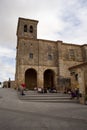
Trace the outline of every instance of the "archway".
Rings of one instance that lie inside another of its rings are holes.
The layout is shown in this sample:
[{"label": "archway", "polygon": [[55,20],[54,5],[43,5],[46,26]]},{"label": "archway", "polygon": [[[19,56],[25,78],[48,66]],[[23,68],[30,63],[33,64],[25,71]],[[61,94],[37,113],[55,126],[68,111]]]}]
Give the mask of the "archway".
[{"label": "archway", "polygon": [[51,70],[49,69],[45,71],[44,74],[44,88],[48,89],[52,89],[54,86],[54,72]]},{"label": "archway", "polygon": [[36,70],[32,69],[28,69],[25,73],[25,83],[27,88],[31,90],[34,90],[35,87],[37,87],[37,74]]}]

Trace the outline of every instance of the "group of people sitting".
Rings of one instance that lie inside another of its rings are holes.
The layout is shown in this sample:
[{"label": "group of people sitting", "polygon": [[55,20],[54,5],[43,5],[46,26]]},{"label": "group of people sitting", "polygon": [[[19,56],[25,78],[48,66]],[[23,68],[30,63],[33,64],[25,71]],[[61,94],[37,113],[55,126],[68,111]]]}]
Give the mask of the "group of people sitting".
[{"label": "group of people sitting", "polygon": [[75,88],[73,89],[66,89],[68,90],[63,92],[66,93],[67,93],[71,95],[71,99],[77,98],[78,100],[80,96],[81,97],[82,96],[80,92],[79,93],[79,88]]},{"label": "group of people sitting", "polygon": [[[49,88],[45,88],[47,87],[43,88],[40,87],[36,88],[35,86],[34,91],[37,91],[39,93],[49,93],[47,92],[52,93],[57,93],[57,91],[55,87]],[[20,93],[21,95],[25,95],[24,90],[26,89],[26,85],[23,83],[22,83],[19,88]]]},{"label": "group of people sitting", "polygon": [[41,88],[41,87],[37,89],[38,93],[49,93],[47,92],[52,93],[57,93],[57,91],[55,87],[49,88],[44,87],[46,88]]},{"label": "group of people sitting", "polygon": [[79,93],[79,88],[75,88],[75,89],[71,91],[71,99],[75,98],[75,96],[78,100],[80,96],[81,97],[82,96],[80,92]]},{"label": "group of people sitting", "polygon": [[[78,100],[80,96],[81,97],[82,96],[80,92],[79,93],[79,88],[76,88],[74,89],[70,90],[72,89],[66,89],[68,90],[65,89],[64,93],[67,93],[71,95],[71,99],[74,99],[76,97]],[[57,93],[57,91],[55,87],[49,88],[45,88],[47,87],[43,88],[39,87],[40,88],[35,88],[33,89],[39,93],[49,93],[47,92],[52,93]],[[26,85],[25,84],[21,84],[19,90],[20,88],[20,93],[21,95],[25,95],[24,90],[26,89]]]}]

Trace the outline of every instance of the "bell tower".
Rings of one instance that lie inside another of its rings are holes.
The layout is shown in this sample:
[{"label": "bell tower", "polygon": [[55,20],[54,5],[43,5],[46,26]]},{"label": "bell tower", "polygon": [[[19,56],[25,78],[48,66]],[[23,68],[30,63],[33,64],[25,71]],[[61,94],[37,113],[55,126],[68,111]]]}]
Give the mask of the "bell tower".
[{"label": "bell tower", "polygon": [[19,18],[18,22],[17,33],[17,37],[20,38],[28,38],[37,39],[37,27],[38,21],[29,19],[21,18]]}]

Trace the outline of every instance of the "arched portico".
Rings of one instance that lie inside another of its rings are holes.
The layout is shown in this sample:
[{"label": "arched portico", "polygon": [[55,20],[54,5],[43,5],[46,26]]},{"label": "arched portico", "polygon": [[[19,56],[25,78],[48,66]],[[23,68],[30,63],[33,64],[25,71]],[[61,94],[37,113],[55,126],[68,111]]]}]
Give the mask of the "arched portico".
[{"label": "arched portico", "polygon": [[53,88],[54,86],[54,74],[53,70],[49,69],[47,69],[44,73],[44,88],[49,89]]},{"label": "arched portico", "polygon": [[25,83],[27,88],[31,90],[34,90],[35,87],[37,87],[37,73],[35,69],[28,69],[27,71],[26,69],[25,76]]}]

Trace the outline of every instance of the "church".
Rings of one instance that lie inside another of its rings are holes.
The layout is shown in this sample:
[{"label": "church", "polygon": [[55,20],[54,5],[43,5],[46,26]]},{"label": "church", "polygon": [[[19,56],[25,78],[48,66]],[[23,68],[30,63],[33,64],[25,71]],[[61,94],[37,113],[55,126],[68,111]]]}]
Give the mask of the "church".
[{"label": "church", "polygon": [[[66,87],[68,90],[71,86],[71,76],[73,72],[70,72],[70,68],[74,67],[72,66],[77,66],[80,64],[82,64],[87,61],[87,44],[79,45],[71,43],[66,43],[60,40],[55,41],[40,39],[37,38],[37,29],[38,21],[36,20],[28,19],[24,18],[20,18],[18,19],[17,34],[17,45],[16,50],[16,69],[15,78],[16,84],[18,87],[21,83],[25,83],[27,88],[31,90],[32,90],[36,87],[37,88],[47,88],[47,89],[55,87],[58,91],[63,91]],[[77,72],[76,75],[74,72],[75,76],[75,77],[77,81],[78,76]]]}]

